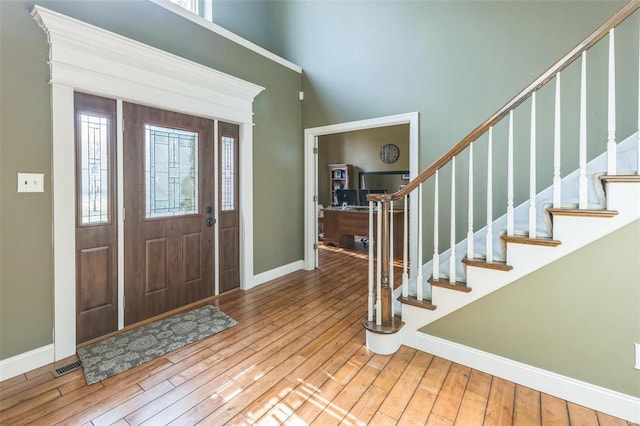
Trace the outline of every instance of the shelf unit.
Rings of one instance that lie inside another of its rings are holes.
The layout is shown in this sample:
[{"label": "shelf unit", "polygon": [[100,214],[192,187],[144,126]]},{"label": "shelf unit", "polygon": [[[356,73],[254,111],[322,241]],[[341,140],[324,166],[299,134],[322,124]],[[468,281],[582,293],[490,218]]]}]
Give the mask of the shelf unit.
[{"label": "shelf unit", "polygon": [[330,185],[329,185],[331,205],[336,206],[335,193],[336,189],[352,189],[353,170],[353,166],[349,164],[328,164],[329,172]]}]

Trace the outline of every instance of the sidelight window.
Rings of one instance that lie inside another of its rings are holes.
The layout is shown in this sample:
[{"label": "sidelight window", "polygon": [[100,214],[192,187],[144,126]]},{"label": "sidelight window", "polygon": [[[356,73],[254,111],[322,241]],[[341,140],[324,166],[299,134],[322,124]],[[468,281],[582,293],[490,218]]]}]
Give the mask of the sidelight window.
[{"label": "sidelight window", "polygon": [[80,150],[79,155],[80,159],[81,191],[81,225],[90,225],[109,222],[109,193],[110,189],[109,184],[109,147],[108,134],[109,118],[104,116],[85,113],[80,113]]},{"label": "sidelight window", "polygon": [[235,155],[236,149],[235,145],[236,141],[233,137],[222,136],[221,141],[221,207],[222,211],[230,211],[236,209],[236,190],[235,186],[236,178],[236,162]]}]

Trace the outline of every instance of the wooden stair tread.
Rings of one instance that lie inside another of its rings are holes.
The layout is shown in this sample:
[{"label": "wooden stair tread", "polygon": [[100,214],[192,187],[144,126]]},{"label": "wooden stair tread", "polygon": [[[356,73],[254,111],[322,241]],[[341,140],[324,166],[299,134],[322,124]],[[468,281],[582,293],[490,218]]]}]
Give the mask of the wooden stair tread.
[{"label": "wooden stair tread", "polygon": [[362,323],[365,329],[374,333],[381,334],[392,334],[397,332],[403,327],[405,323],[401,320],[400,316],[395,315],[391,319],[391,324],[386,326],[382,325],[377,325],[375,321],[368,321],[367,316],[363,316]]},{"label": "wooden stair tread", "polygon": [[547,211],[555,216],[566,216],[589,217],[595,217],[610,218],[618,215],[618,211],[613,210],[597,209],[580,209],[558,208],[548,208]]},{"label": "wooden stair tread", "polygon": [[406,304],[422,308],[429,310],[436,310],[436,305],[433,305],[431,300],[427,299],[420,301],[414,296],[402,297],[404,296],[400,296],[396,299],[404,304]]},{"label": "wooden stair tread", "polygon": [[640,175],[604,175],[599,177],[603,182],[621,183],[640,183]]},{"label": "wooden stair tread", "polygon": [[555,247],[561,244],[561,241],[550,238],[530,238],[527,236],[519,236],[515,235],[511,236],[504,235],[500,237],[503,241],[507,242],[532,245],[544,246]]},{"label": "wooden stair tread", "polygon": [[463,292],[469,292],[473,289],[467,286],[466,282],[462,282],[456,281],[455,283],[451,283],[448,279],[434,279],[432,275],[428,281],[432,286],[435,286]]},{"label": "wooden stair tread", "polygon": [[468,266],[473,266],[482,268],[498,270],[505,271],[509,271],[514,268],[510,265],[506,264],[506,262],[498,261],[495,260],[491,262],[487,262],[486,260],[480,259],[470,259],[466,257],[462,259],[463,263]]}]

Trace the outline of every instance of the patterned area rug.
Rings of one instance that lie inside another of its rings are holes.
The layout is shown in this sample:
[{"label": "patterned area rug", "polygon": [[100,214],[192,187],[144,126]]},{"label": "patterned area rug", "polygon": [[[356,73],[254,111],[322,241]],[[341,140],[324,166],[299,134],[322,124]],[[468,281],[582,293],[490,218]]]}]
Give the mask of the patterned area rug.
[{"label": "patterned area rug", "polygon": [[175,315],[134,329],[79,349],[77,352],[81,361],[87,384],[92,384],[141,364],[166,353],[236,325],[238,322],[209,304],[195,310]]}]

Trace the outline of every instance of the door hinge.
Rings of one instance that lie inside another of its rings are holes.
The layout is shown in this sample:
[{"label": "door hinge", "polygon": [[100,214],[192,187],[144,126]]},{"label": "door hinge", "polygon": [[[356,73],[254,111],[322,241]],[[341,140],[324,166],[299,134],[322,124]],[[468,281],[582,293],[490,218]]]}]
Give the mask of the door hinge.
[{"label": "door hinge", "polygon": [[313,148],[313,153],[316,154],[318,154],[318,148],[316,147]]},{"label": "door hinge", "polygon": [[315,242],[313,246],[314,250],[318,250],[318,244],[316,243]]},{"label": "door hinge", "polygon": [[126,217],[126,210],[124,207],[122,210],[122,218],[123,222],[125,221]]},{"label": "door hinge", "polygon": [[313,196],[313,201],[316,202],[318,202],[318,196],[316,195]]},{"label": "door hinge", "polygon": [[122,299],[122,307],[123,311],[125,310],[126,306],[125,300],[125,296],[123,296]]}]

